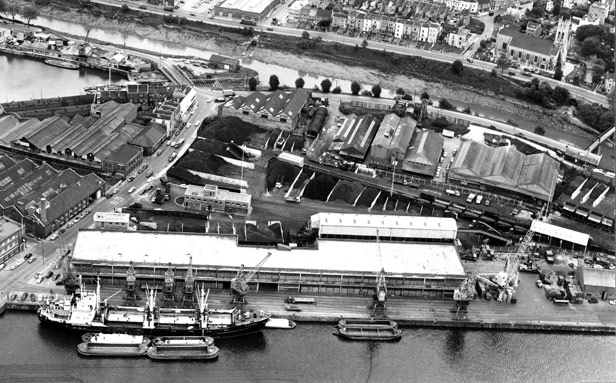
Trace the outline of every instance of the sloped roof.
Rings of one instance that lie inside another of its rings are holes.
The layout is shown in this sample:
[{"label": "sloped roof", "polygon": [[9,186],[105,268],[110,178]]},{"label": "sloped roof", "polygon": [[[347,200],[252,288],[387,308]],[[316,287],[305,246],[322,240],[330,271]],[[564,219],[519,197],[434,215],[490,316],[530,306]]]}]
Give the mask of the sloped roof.
[{"label": "sloped roof", "polygon": [[587,234],[579,232],[562,227],[550,224],[546,222],[538,220],[532,221],[530,230],[537,233],[560,239],[573,243],[578,244],[583,246],[587,246],[590,236]]},{"label": "sloped roof", "polygon": [[129,139],[128,143],[133,145],[138,146],[145,148],[149,148],[154,146],[161,138],[166,135],[166,131],[165,127],[157,123],[153,123],[153,124],[146,126],[140,133],[130,140]]},{"label": "sloped roof", "polygon": [[11,185],[5,188],[0,191],[0,205],[7,208],[23,197],[31,194],[36,189],[58,175],[58,171],[56,170],[48,164],[44,163],[44,164],[33,170],[24,177],[13,181]]},{"label": "sloped roof", "polygon": [[0,133],[0,140],[7,144],[9,144],[13,142],[21,139],[25,137],[39,128],[40,120],[33,118],[23,121],[9,129]]},{"label": "sloped roof", "polygon": [[25,214],[24,207],[33,202],[38,203],[41,197],[51,200],[65,188],[81,179],[81,176],[71,169],[65,169],[55,176],[47,180],[47,183],[45,183],[28,195],[26,195],[16,201],[16,205],[21,212]]},{"label": "sloped roof", "polygon": [[398,126],[391,141],[390,145],[390,149],[394,148],[405,154],[415,130],[417,123],[415,120],[410,117],[405,117],[400,120]]},{"label": "sloped roof", "polygon": [[589,286],[594,286],[612,288],[616,287],[616,271],[607,269],[598,269],[586,267],[582,267],[582,278],[584,285]]},{"label": "sloped roof", "polygon": [[499,33],[508,36],[513,37],[509,46],[519,48],[544,55],[553,56],[557,55],[559,48],[554,46],[554,41],[552,40],[536,37],[519,32],[519,27],[516,25],[510,25],[500,30]]},{"label": "sloped roof", "polygon": [[378,121],[371,115],[362,115],[358,120],[353,131],[346,139],[341,147],[340,154],[341,154],[363,160],[365,157],[372,141],[378,129],[379,125]]},{"label": "sloped roof", "polygon": [[29,159],[25,159],[16,163],[12,166],[5,169],[0,175],[0,190],[5,189],[9,185],[19,179],[23,178],[30,172],[36,168],[36,164]]},{"label": "sloped roof", "polygon": [[524,159],[524,155],[516,150],[513,146],[503,146],[492,149],[485,160],[482,170],[482,176],[504,184],[506,183],[512,186],[517,185],[520,172],[521,171]]},{"label": "sloped roof", "polygon": [[382,121],[380,126],[375,136],[373,142],[371,146],[378,147],[388,148],[400,121],[400,117],[393,113],[385,116]]},{"label": "sloped roof", "polygon": [[458,150],[458,154],[454,160],[450,170],[450,175],[454,174],[458,174],[462,176],[471,176],[480,177],[482,170],[482,168],[491,148],[474,141],[464,141],[460,146]]},{"label": "sloped roof", "polygon": [[278,116],[283,114],[292,118],[300,114],[301,109],[309,98],[309,92],[304,89],[298,89],[291,91],[275,91],[268,95],[260,92],[254,92],[245,97],[237,96],[232,103],[227,104],[225,107],[237,109],[248,109],[253,113],[259,114],[265,112],[272,116]]},{"label": "sloped roof", "polygon": [[31,133],[25,137],[31,144],[40,149],[44,149],[48,143],[56,137],[60,135],[70,128],[70,124],[60,116],[57,115],[41,121],[40,128],[35,132]]},{"label": "sloped roof", "polygon": [[427,130],[425,131],[421,131],[417,133],[411,147],[406,154],[405,161],[424,164],[429,166],[438,163],[439,158],[443,147],[444,140],[442,136],[432,131]]},{"label": "sloped roof", "polygon": [[5,115],[0,117],[0,132],[5,132],[9,131],[19,124],[19,120],[15,117],[12,115]]},{"label": "sloped roof", "polygon": [[12,167],[14,164],[15,166],[16,161],[9,157],[5,155],[1,155],[3,156],[0,156],[0,175],[6,169]]},{"label": "sloped roof", "polygon": [[95,193],[104,183],[104,181],[92,172],[69,186],[49,201],[49,206],[47,210],[47,218],[48,222],[51,222],[63,215],[68,210],[78,202]]},{"label": "sloped roof", "polygon": [[518,186],[527,190],[535,194],[552,195],[556,185],[556,180],[558,175],[559,165],[558,161],[543,153],[539,153],[537,154],[527,155],[524,160],[519,179]]},{"label": "sloped roof", "polygon": [[134,145],[123,144],[114,152],[108,157],[109,160],[118,163],[126,163],[137,155],[142,151],[142,147],[132,146]]}]

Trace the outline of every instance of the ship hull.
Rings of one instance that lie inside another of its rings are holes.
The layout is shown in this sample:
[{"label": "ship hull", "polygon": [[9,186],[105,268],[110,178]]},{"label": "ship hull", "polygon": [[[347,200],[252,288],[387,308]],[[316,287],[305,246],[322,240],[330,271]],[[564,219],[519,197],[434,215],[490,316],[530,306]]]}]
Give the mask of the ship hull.
[{"label": "ship hull", "polygon": [[109,323],[105,324],[95,322],[88,325],[77,325],[61,321],[52,320],[43,315],[37,315],[42,325],[64,331],[69,331],[79,333],[95,332],[112,333],[126,333],[136,335],[149,335],[147,336],[175,334],[176,335],[203,335],[216,338],[241,336],[261,331],[265,326],[269,318],[264,318],[258,321],[254,321],[250,323],[233,325],[229,326],[205,329],[168,326],[156,326],[153,328],[133,327],[123,323]]}]

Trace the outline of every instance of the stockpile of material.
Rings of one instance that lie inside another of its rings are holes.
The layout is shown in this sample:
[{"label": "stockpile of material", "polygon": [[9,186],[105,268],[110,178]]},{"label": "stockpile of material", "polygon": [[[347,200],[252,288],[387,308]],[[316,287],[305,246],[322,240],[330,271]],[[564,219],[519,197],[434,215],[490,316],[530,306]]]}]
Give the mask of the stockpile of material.
[{"label": "stockpile of material", "polygon": [[325,201],[332,190],[338,181],[338,178],[327,175],[318,175],[311,181],[307,185],[303,195],[304,198],[314,199],[316,200]]},{"label": "stockpile of material", "polygon": [[228,155],[227,150],[227,144],[222,142],[210,139],[197,139],[190,148],[200,151],[212,154],[216,154],[226,156]]},{"label": "stockpile of material", "polygon": [[302,149],[305,139],[303,136],[293,136],[289,137],[284,146],[284,150],[287,151],[295,151],[299,152]]},{"label": "stockpile of material", "polygon": [[266,149],[270,149],[270,150],[274,149],[277,141],[281,133],[281,129],[275,128],[269,135],[269,137],[267,141]]},{"label": "stockpile of material", "polygon": [[383,211],[384,205],[386,201],[389,194],[390,193],[384,192],[386,191],[381,191],[381,192],[372,208],[373,211],[378,212]]},{"label": "stockpile of material", "polygon": [[235,167],[232,165],[228,165],[228,163],[217,155],[196,151],[192,151],[194,152],[188,153],[177,162],[175,166],[194,171],[211,174],[220,175],[228,175],[227,170],[231,170],[230,168]]},{"label": "stockpile of material", "polygon": [[333,190],[329,198],[328,202],[344,202],[352,205],[355,201],[361,192],[365,188],[362,184],[345,180],[341,180],[336,186]]},{"label": "stockpile of material", "polygon": [[393,195],[388,198],[385,209],[388,211],[392,211],[396,210],[396,206],[398,201],[398,197],[397,195]]},{"label": "stockpile of material", "polygon": [[226,117],[215,121],[212,123],[199,129],[198,136],[218,140],[227,143],[232,141],[240,145],[248,141],[251,135],[265,132],[266,130],[244,121],[237,117]]},{"label": "stockpile of material", "polygon": [[398,201],[398,203],[396,209],[397,211],[401,211],[406,212],[408,207],[409,207],[410,201],[406,199],[402,198],[401,197]]},{"label": "stockpile of material", "polygon": [[379,193],[379,190],[373,187],[367,187],[362,193],[358,200],[357,201],[356,206],[359,206],[370,207]]},{"label": "stockpile of material", "polygon": [[271,191],[275,186],[276,182],[281,178],[284,185],[290,185],[294,181],[298,174],[300,170],[299,168],[286,162],[281,161],[275,158],[271,158],[268,162],[267,166],[266,179],[266,188]]},{"label": "stockpile of material", "polygon": [[274,244],[283,242],[281,235],[281,228],[279,222],[269,226],[258,224],[256,225],[252,223],[245,223],[245,241],[251,243]]}]

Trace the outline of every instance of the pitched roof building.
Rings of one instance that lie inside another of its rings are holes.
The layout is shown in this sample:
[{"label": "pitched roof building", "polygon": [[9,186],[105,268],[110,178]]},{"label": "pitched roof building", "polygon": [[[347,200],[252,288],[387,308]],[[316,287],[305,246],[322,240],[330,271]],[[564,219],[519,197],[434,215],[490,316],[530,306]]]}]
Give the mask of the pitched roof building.
[{"label": "pitched roof building", "polygon": [[510,25],[500,30],[497,37],[495,57],[499,57],[503,53],[510,59],[523,65],[543,69],[552,70],[556,64],[559,54],[562,50],[562,46],[557,46],[553,40],[537,37],[519,32],[519,26],[515,25]]},{"label": "pitched roof building", "polygon": [[427,130],[418,132],[413,139],[410,147],[406,154],[402,164],[402,170],[412,173],[416,173],[432,177],[434,176],[438,165],[443,146],[444,140],[442,136],[432,131]]},{"label": "pitched roof building", "polygon": [[461,145],[449,171],[449,179],[466,184],[484,185],[507,190],[541,200],[546,201],[553,195],[559,168],[558,162],[543,153],[528,155],[524,155],[512,146],[508,146],[493,148],[475,141],[465,141]]},{"label": "pitched roof building", "polygon": [[397,161],[401,162],[403,160],[416,127],[416,121],[409,117],[401,118],[394,114],[390,114],[385,116],[378,130],[371,146],[368,158],[369,163],[373,165],[387,167],[392,166],[393,161]]}]

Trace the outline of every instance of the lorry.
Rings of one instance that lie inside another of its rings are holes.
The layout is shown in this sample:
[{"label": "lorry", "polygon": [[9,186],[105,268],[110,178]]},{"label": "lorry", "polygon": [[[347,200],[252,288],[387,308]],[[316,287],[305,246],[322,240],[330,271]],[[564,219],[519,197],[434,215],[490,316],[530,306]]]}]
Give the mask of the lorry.
[{"label": "lorry", "polygon": [[475,199],[477,194],[472,192],[470,192],[466,200],[467,203],[471,203]]},{"label": "lorry", "polygon": [[224,97],[236,96],[234,90],[230,89],[221,90]]},{"label": "lorry", "polygon": [[255,26],[257,25],[257,21],[253,19],[243,19],[245,18],[241,19],[240,24],[247,25]]},{"label": "lorry", "polygon": [[174,8],[173,6],[165,6],[162,8],[166,11],[173,12]]},{"label": "lorry", "polygon": [[296,166],[300,167],[300,168],[304,166],[304,157],[303,157],[286,152],[282,152],[282,153],[278,155],[278,159],[281,161],[289,163]]}]

